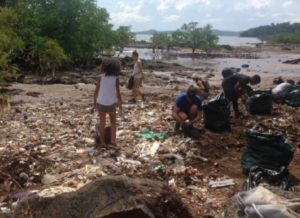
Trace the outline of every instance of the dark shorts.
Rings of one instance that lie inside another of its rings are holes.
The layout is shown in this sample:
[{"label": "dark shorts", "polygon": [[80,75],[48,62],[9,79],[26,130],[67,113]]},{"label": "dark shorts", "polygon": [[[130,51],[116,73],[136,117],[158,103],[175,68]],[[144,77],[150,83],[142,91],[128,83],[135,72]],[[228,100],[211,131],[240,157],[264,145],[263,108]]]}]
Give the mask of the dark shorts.
[{"label": "dark shorts", "polygon": [[238,99],[238,97],[236,93],[234,92],[226,92],[228,93],[224,92],[225,96],[225,98],[229,100],[230,101],[234,101]]},{"label": "dark shorts", "polygon": [[109,113],[116,112],[116,108],[115,104],[111,105],[105,105],[97,104],[98,111],[100,112]]}]

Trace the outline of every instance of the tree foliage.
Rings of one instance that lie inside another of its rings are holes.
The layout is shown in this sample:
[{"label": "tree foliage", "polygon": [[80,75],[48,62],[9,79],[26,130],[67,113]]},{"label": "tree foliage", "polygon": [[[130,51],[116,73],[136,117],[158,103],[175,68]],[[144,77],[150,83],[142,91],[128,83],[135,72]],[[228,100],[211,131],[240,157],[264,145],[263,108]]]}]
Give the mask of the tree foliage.
[{"label": "tree foliage", "polygon": [[22,50],[23,46],[23,42],[16,32],[15,31],[16,26],[18,22],[19,22],[18,17],[15,12],[11,9],[5,8],[0,8],[0,85],[4,83],[6,79],[7,78],[11,76],[15,73],[9,66],[11,59],[15,57],[18,52]]},{"label": "tree foliage", "polygon": [[51,73],[53,78],[55,78],[56,69],[63,63],[63,61],[67,60],[67,56],[65,55],[64,51],[57,42],[51,39],[49,39],[40,45],[40,47],[37,52],[38,52],[38,56],[41,69],[41,74],[43,75],[46,71],[46,73],[50,72]]},{"label": "tree foliage", "polygon": [[185,24],[178,30],[173,34],[173,41],[177,43],[176,44],[184,46],[187,46],[191,48],[193,53],[194,53],[196,49],[201,49],[205,51],[206,52],[208,52],[217,47],[218,38],[217,36],[213,34],[211,25],[207,25],[203,27],[198,27],[198,23],[196,22],[191,22],[187,24]]},{"label": "tree foliage", "polygon": [[300,32],[300,23],[295,23],[291,24],[290,22],[286,22],[284,23],[280,23],[276,24],[272,23],[271,25],[267,25],[249,29],[249,30],[242,32],[241,35],[243,37],[259,37],[259,38],[267,36],[276,35],[286,33],[296,33]]},{"label": "tree foliage", "polygon": [[73,63],[91,63],[100,55],[118,46],[122,51],[124,46],[134,39],[134,34],[130,32],[130,27],[122,26],[115,31],[109,21],[109,15],[105,9],[98,6],[96,0],[4,0],[0,2],[1,15],[0,13],[0,58],[1,68],[8,68],[8,64],[11,60],[16,62],[28,70],[45,73],[50,71],[54,75],[57,68],[67,60]]},{"label": "tree foliage", "polygon": [[263,40],[268,42],[269,43],[279,43],[296,44],[300,44],[300,33],[281,33],[283,34],[274,35],[263,37],[262,38]]},{"label": "tree foliage", "polygon": [[151,38],[152,44],[153,42],[154,47],[166,47],[168,51],[169,51],[169,50],[174,44],[174,40],[172,36],[173,35],[171,35],[167,33],[162,32],[160,33],[154,33],[153,37]]},{"label": "tree foliage", "polygon": [[112,27],[108,22],[109,16],[105,9],[98,8],[94,0],[54,0],[50,1],[40,0],[23,0],[18,4],[17,9],[18,13],[22,16],[22,27],[21,31],[29,47],[34,46],[35,42],[40,37],[46,37],[55,40],[63,48],[67,55],[73,59],[89,59],[94,57],[100,52],[109,47],[113,43],[108,43],[111,37],[109,37],[112,33]]},{"label": "tree foliage", "polygon": [[131,27],[129,26],[120,26],[115,32],[115,41],[114,46],[119,47],[119,52],[122,53],[125,46],[132,42],[135,38],[135,34],[131,32]]}]

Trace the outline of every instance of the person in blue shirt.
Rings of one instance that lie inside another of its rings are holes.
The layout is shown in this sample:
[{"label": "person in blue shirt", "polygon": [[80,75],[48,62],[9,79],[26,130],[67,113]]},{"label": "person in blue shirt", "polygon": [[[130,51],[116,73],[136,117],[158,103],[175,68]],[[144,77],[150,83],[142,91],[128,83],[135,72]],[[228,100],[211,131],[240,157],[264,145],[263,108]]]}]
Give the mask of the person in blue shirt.
[{"label": "person in blue shirt", "polygon": [[183,123],[187,120],[189,120],[187,124],[192,125],[196,122],[200,120],[202,116],[202,103],[201,99],[197,94],[197,88],[193,86],[190,86],[185,93],[180,94],[177,98],[175,104],[173,108],[172,115],[176,122],[175,127],[175,132],[178,132]]}]

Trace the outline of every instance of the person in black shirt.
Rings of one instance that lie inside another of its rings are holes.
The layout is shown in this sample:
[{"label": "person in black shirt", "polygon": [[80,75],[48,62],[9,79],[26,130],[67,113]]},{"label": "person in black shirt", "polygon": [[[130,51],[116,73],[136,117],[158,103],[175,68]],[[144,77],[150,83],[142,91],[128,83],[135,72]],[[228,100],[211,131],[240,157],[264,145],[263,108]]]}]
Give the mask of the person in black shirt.
[{"label": "person in black shirt", "polygon": [[226,98],[232,102],[234,111],[237,118],[241,113],[239,112],[238,103],[238,98],[242,97],[249,89],[249,88],[248,84],[255,85],[260,83],[261,79],[259,75],[255,75],[251,77],[241,74],[236,74],[228,77],[223,80],[222,85],[223,90]]}]

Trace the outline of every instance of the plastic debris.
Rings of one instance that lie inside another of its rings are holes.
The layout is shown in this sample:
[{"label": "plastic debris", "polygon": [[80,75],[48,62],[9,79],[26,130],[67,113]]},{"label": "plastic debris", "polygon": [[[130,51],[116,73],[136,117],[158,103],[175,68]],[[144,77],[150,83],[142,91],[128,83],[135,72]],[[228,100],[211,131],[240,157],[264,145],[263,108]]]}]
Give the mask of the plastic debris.
[{"label": "plastic debris", "polygon": [[216,188],[230,186],[235,185],[235,183],[233,179],[226,179],[228,180],[216,181],[209,181],[209,184],[208,185],[213,188]]}]

